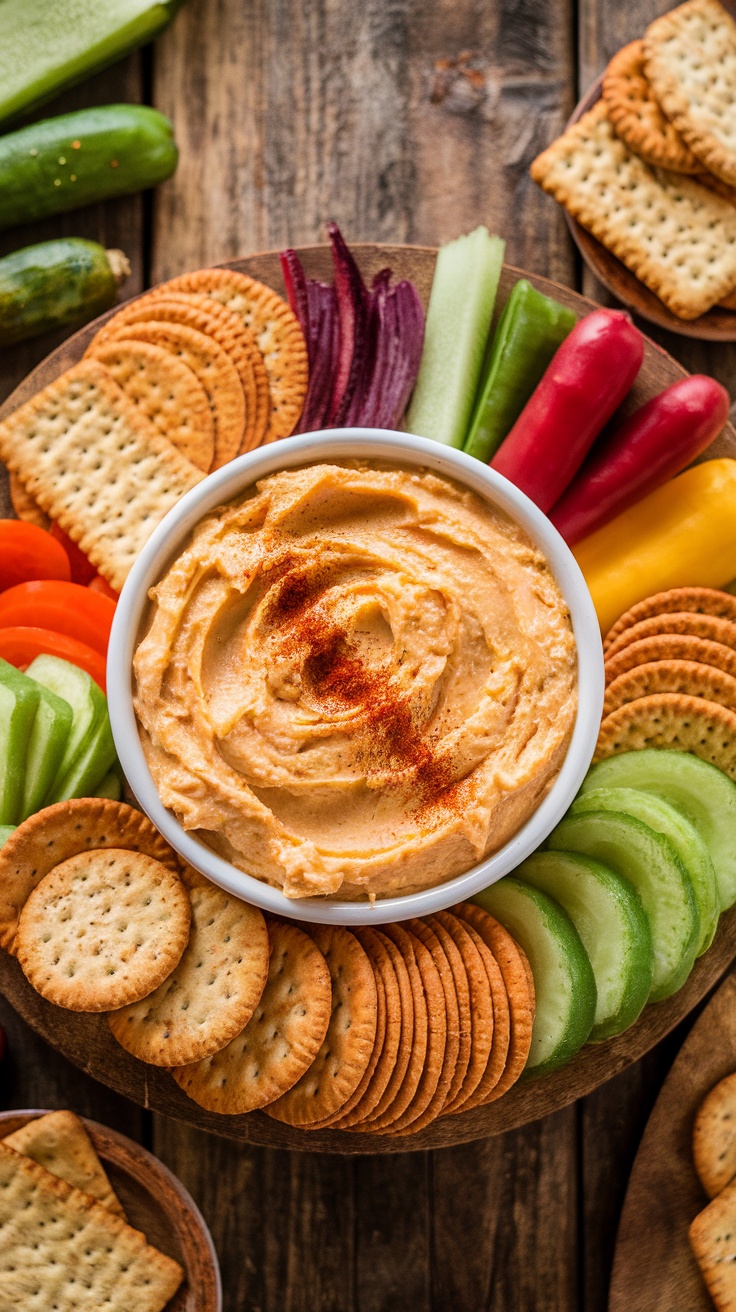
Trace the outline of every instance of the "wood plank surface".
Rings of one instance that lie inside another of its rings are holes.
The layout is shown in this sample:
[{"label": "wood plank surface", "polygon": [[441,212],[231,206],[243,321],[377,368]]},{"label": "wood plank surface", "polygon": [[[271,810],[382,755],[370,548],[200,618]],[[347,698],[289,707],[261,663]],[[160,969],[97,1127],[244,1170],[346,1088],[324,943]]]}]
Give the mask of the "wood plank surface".
[{"label": "wood plank surface", "polygon": [[[561,213],[528,179],[528,164],[563,126],[577,98],[614,51],[670,5],[660,0],[432,0],[190,0],[154,48],[79,86],[47,112],[103,101],[148,99],[173,117],[182,155],[178,173],[151,198],[119,201],[1,236],[0,252],[61,232],[90,236],[124,248],[134,264],[125,295],[175,272],[269,247],[320,240],[327,218],[337,218],[349,239],[435,243],[484,221],[507,238],[507,260],[597,294],[581,270]],[[604,1312],[614,1237],[627,1175],[650,1105],[683,1035],[679,1033],[594,1095],[546,1120],[487,1141],[437,1152],[352,1160],[241,1147],[138,1110],[57,1057],[2,1004],[0,1018],[9,1035],[10,1058],[0,1066],[0,1106],[70,1106],[150,1144],[193,1194],[211,1228],[222,1266],[225,1312],[393,1312],[393,1308],[418,1312]],[[736,352],[662,337],[676,358],[736,386]],[[2,354],[0,400],[56,342],[45,339]]]}]

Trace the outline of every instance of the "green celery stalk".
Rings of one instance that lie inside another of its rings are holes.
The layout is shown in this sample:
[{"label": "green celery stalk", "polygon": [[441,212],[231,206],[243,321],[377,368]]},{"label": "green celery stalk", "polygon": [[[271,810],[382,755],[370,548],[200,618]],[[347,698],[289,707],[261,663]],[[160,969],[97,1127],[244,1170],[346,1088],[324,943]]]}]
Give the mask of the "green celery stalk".
[{"label": "green celery stalk", "polygon": [[541,379],[557,350],[576,323],[576,315],[559,303],[537,291],[525,278],[514,285],[488,349],[475,408],[463,450],[486,463],[490,460],[510,430]]},{"label": "green celery stalk", "polygon": [[151,39],[171,21],[182,0],[0,0],[0,122],[25,114],[64,89],[102,69]]},{"label": "green celery stalk", "polygon": [[487,343],[506,244],[481,225],[473,232],[441,247],[438,254],[427,313],[424,343],[419,373],[406,422],[407,430],[456,448],[462,447],[472,412]]}]

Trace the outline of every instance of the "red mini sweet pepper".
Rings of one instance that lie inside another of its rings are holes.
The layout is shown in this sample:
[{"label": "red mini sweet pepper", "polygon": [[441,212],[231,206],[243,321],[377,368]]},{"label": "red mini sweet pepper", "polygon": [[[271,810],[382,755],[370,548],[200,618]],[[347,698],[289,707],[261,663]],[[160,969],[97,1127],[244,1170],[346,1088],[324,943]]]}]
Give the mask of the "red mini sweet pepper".
[{"label": "red mini sweet pepper", "polygon": [[538,386],[490,464],[523,491],[546,513],[558,501],[582,464],[594,440],[629,391],[641,366],[644,350],[643,338],[626,312],[599,309],[582,319],[559,347]]}]

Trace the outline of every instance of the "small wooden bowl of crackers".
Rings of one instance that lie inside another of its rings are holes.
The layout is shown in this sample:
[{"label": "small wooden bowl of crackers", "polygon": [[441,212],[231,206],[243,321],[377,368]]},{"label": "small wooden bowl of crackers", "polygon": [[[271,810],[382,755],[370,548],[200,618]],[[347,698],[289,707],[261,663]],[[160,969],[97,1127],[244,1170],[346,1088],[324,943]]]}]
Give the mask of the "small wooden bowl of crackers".
[{"label": "small wooden bowl of crackers", "polygon": [[643,318],[678,334],[709,340],[736,341],[736,20],[720,0],[690,0],[651,22],[643,38],[623,47],[577,106],[563,135],[532,162],[531,176],[564,207],[572,235],[590,269],[614,296]]},{"label": "small wooden bowl of crackers", "polygon": [[33,1111],[0,1112],[0,1302],[3,1307],[54,1307],[105,1308],[115,1312],[219,1312],[222,1306],[220,1275],[213,1243],[201,1214],[181,1183],[140,1145],[107,1128],[66,1111]]}]

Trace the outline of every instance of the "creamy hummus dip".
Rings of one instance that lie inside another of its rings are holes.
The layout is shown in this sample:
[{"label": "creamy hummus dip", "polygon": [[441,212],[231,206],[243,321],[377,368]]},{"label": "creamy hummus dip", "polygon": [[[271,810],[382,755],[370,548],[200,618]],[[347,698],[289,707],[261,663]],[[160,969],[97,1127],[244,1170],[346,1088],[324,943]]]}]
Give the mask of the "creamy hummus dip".
[{"label": "creamy hummus dip", "polygon": [[181,822],[237,867],[294,897],[328,895],[356,899],[414,892],[462,873],[506,842],[528,819],[561,768],[576,714],[576,654],[569,613],[545,559],[517,524],[472,493],[430,472],[375,463],[318,464],[268,476],[244,497],[209,514],[152,593],[148,627],[135,655],[135,705],[147,762],[160,795]]}]

